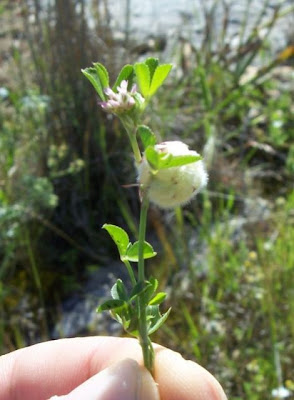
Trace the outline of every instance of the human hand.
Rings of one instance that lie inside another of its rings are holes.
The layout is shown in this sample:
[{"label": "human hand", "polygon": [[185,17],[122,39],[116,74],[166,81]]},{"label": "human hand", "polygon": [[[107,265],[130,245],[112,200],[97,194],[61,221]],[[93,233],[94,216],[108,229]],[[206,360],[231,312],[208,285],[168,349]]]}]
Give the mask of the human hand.
[{"label": "human hand", "polygon": [[18,350],[0,357],[0,400],[47,400],[54,395],[52,399],[73,400],[197,400],[227,400],[221,387],[214,377],[197,364],[183,359],[179,354],[155,344],[155,383],[150,374],[142,365],[141,349],[136,339],[105,337],[89,337],[85,338],[62,339],[39,344]]}]

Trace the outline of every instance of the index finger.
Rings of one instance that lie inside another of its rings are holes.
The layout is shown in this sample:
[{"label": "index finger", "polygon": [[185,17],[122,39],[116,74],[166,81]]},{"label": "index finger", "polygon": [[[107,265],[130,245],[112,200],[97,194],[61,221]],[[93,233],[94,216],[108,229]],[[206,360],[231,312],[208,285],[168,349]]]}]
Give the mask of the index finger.
[{"label": "index finger", "polygon": [[[125,358],[133,358],[142,365],[141,349],[137,340],[126,338],[99,337],[65,339],[37,344],[0,357],[0,400],[14,400],[18,399],[27,400],[44,400],[56,394],[61,395],[68,393],[95,374],[111,365]],[[161,400],[222,400],[226,398],[218,382],[204,369],[198,365],[189,361],[185,361],[180,355],[168,349],[157,345],[155,349],[156,353],[155,364],[155,379],[159,386]]]}]

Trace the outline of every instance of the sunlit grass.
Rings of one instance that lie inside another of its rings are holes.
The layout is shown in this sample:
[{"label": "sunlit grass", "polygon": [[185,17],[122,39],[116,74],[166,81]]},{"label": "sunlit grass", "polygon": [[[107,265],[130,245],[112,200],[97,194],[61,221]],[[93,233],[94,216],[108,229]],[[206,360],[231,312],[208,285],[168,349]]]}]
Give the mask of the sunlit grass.
[{"label": "sunlit grass", "polygon": [[[169,276],[170,303],[174,307],[167,327],[158,339],[163,343],[174,346],[187,356],[207,366],[215,373],[226,388],[231,399],[251,398],[256,399],[270,398],[271,390],[292,379],[294,349],[293,344],[294,260],[293,237],[294,233],[293,216],[294,209],[293,194],[286,199],[279,198],[265,219],[245,220],[245,226],[240,230],[236,220],[222,208],[223,217],[216,220],[209,232],[200,224],[195,235],[202,238],[198,242],[192,241],[195,250],[190,252],[189,269],[179,271],[175,274]],[[192,237],[190,228],[187,237]],[[168,259],[161,262],[168,264]]]}]

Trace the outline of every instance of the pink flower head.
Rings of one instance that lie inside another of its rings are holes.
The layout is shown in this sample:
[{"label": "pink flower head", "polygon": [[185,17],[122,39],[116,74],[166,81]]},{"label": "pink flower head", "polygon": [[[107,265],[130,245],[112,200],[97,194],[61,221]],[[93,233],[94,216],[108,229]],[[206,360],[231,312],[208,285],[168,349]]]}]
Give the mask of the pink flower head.
[{"label": "pink flower head", "polygon": [[131,91],[128,91],[128,80],[123,80],[117,88],[117,93],[110,88],[105,88],[104,91],[107,97],[107,101],[99,103],[104,110],[111,113],[120,114],[127,111],[131,110],[135,105],[136,101],[135,100],[135,96],[140,96],[140,100],[143,102],[144,100],[140,94],[136,91],[136,85],[133,85]]}]

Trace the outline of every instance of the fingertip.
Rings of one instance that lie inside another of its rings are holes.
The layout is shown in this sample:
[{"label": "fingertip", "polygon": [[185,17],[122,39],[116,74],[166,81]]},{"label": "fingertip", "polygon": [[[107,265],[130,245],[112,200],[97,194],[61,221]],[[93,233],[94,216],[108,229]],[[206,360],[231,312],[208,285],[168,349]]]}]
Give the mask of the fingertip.
[{"label": "fingertip", "polygon": [[142,367],[133,359],[124,359],[93,376],[67,395],[59,397],[54,397],[49,400],[80,400],[82,399],[93,400],[159,400],[159,396],[157,387],[151,375],[146,369]]},{"label": "fingertip", "polygon": [[141,366],[140,367],[141,382],[140,384],[141,388],[140,389],[140,394],[137,399],[144,400],[160,400],[158,386],[155,382],[149,371],[145,368]]},{"label": "fingertip", "polygon": [[167,349],[162,349],[157,352],[156,358],[155,379],[159,386],[160,396],[161,400],[188,400],[228,400],[221,386],[215,378],[206,370],[199,365],[191,361],[186,360],[179,354]]},{"label": "fingertip", "polygon": [[190,371],[194,370],[194,374],[198,374],[201,376],[207,387],[207,391],[211,394],[210,395],[203,398],[206,400],[227,400],[227,397],[222,387],[215,377],[208,371],[199,365],[192,361],[188,360],[184,360],[186,364]]}]

